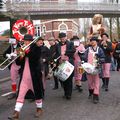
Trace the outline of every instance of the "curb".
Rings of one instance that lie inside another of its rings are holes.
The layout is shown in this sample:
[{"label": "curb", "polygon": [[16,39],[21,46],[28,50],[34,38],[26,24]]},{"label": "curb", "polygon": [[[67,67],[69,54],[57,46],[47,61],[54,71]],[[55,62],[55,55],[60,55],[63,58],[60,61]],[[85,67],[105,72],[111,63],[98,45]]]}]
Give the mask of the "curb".
[{"label": "curb", "polygon": [[0,83],[2,83],[10,80],[10,76],[3,78],[0,79]]}]

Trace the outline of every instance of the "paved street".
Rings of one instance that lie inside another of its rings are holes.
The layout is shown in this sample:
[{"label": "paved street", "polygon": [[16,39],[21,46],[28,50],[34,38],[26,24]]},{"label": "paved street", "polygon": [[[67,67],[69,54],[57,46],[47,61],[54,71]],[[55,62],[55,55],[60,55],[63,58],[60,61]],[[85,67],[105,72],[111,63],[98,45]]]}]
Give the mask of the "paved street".
[{"label": "paved street", "polygon": [[[9,70],[7,69],[3,70],[5,71],[0,71],[0,79],[5,79],[6,77],[10,76]],[[0,81],[1,83],[1,80]]]},{"label": "paved street", "polygon": [[[83,83],[83,87],[84,91],[81,93],[80,93],[77,91],[73,90],[73,95],[71,101],[68,101],[62,98],[63,94],[63,92],[62,88],[60,88],[57,90],[52,90],[53,86],[53,81],[51,80],[47,81],[47,87],[46,92],[45,99],[43,102],[44,112],[40,119],[38,120],[120,120],[120,74],[119,76],[120,73],[116,72],[112,71],[114,72],[111,72],[112,76],[110,82],[110,88],[109,92],[104,92],[106,91],[101,90],[100,97],[100,103],[98,104],[94,104],[89,100],[88,99],[87,82],[85,82]],[[2,82],[0,85],[0,120],[7,120],[7,117],[12,114],[13,110],[14,110],[15,100],[10,100],[8,101],[6,97],[2,97],[1,95],[10,91],[10,81],[6,81],[8,82]],[[37,120],[34,118],[35,108],[35,103],[30,103],[30,102],[26,100],[23,108],[20,115],[20,120]]]}]

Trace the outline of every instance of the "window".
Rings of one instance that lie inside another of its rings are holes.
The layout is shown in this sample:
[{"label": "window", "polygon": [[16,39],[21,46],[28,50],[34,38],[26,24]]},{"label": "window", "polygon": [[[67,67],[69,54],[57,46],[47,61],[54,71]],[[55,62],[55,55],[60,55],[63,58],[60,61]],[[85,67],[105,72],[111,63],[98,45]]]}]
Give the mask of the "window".
[{"label": "window", "polygon": [[63,23],[59,26],[60,33],[61,32],[67,33],[67,25]]},{"label": "window", "polygon": [[40,32],[41,34],[40,30],[40,26],[37,26],[36,24],[35,29],[35,36],[41,36],[41,35]]},{"label": "window", "polygon": [[42,27],[42,31],[43,35],[46,35],[46,26],[44,24]]}]

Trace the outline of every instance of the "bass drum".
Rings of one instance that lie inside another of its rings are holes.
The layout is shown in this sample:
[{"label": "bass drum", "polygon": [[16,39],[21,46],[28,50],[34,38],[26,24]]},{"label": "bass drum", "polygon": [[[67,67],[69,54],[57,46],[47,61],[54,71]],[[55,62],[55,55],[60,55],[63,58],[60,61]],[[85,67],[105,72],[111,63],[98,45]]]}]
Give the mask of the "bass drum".
[{"label": "bass drum", "polygon": [[13,36],[17,39],[15,40],[22,41],[25,34],[29,34],[33,36],[34,36],[34,27],[32,23],[30,22],[32,21],[22,19],[21,20],[17,20],[15,24],[13,25],[12,30]]},{"label": "bass drum", "polygon": [[94,75],[99,74],[99,69],[98,69],[94,66],[89,63],[84,63],[80,65],[82,66],[82,67],[85,71],[86,72],[89,74],[90,74]]},{"label": "bass drum", "polygon": [[66,61],[64,62],[58,66],[59,67],[55,70],[54,75],[59,79],[62,81],[66,81],[70,76],[72,73],[74,69],[74,67],[70,62]]}]

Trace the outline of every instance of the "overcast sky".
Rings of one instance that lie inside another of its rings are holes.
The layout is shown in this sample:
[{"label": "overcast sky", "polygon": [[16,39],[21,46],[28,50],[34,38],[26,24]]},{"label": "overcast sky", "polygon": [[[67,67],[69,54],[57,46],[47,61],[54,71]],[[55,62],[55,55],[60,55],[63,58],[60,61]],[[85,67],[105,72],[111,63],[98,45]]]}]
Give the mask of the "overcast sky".
[{"label": "overcast sky", "polygon": [[8,22],[0,22],[0,32],[1,32],[5,30],[10,29],[10,23]]}]

